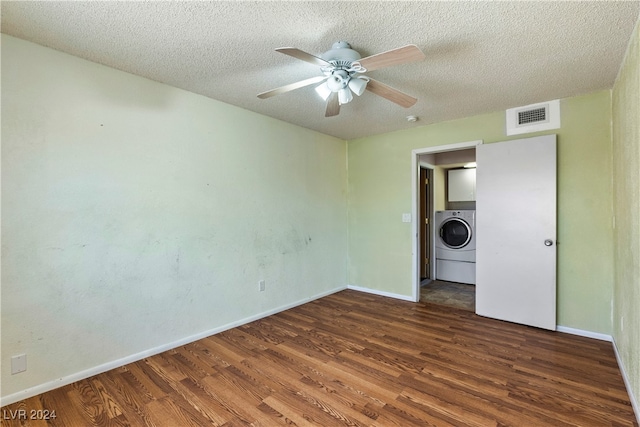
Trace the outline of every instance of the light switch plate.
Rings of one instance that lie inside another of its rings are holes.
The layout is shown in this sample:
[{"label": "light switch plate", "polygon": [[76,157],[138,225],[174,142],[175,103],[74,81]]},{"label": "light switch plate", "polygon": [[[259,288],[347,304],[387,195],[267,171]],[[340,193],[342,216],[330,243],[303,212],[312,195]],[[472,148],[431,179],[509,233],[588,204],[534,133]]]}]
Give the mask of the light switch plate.
[{"label": "light switch plate", "polygon": [[403,213],[402,216],[402,222],[405,223],[410,223],[411,221],[411,214],[409,213]]}]

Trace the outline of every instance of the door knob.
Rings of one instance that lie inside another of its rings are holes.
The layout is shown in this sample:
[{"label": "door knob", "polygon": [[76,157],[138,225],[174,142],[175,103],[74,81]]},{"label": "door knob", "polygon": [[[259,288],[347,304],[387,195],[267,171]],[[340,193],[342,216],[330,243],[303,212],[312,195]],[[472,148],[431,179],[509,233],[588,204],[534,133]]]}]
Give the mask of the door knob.
[{"label": "door knob", "polygon": [[552,246],[553,244],[553,240],[549,239],[546,239],[544,242],[545,246]]}]

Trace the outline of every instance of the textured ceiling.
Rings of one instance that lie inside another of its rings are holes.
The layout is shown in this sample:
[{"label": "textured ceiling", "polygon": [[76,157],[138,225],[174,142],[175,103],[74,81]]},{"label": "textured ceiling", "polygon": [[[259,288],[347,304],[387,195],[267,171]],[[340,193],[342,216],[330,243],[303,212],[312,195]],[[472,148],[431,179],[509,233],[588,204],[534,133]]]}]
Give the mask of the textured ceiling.
[{"label": "textured ceiling", "polygon": [[[1,1],[2,32],[58,50],[340,138],[351,139],[611,88],[618,72],[639,12],[640,2],[405,2],[330,1],[262,2],[109,2]],[[426,55],[426,60],[373,71],[366,74],[419,99],[415,106],[405,109],[367,91],[342,108],[338,117],[324,118],[325,105],[310,86],[264,100],[256,98],[258,93],[320,74],[318,67],[274,51],[277,47],[295,47],[315,55],[323,54],[337,40],[346,40],[364,57],[408,44],[416,44]],[[417,115],[420,120],[412,124],[405,120],[406,115]]]}]

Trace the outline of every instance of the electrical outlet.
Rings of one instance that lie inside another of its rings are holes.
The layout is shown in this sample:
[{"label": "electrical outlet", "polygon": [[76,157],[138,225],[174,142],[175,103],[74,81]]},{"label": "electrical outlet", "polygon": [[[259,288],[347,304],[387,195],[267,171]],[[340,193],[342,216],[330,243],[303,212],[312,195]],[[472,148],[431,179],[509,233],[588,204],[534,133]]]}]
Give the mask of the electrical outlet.
[{"label": "electrical outlet", "polygon": [[265,291],[265,282],[264,280],[260,280],[259,283],[259,291],[261,292]]},{"label": "electrical outlet", "polygon": [[26,354],[22,354],[14,356],[11,359],[11,373],[12,375],[17,374],[23,372],[27,370],[27,363]]}]

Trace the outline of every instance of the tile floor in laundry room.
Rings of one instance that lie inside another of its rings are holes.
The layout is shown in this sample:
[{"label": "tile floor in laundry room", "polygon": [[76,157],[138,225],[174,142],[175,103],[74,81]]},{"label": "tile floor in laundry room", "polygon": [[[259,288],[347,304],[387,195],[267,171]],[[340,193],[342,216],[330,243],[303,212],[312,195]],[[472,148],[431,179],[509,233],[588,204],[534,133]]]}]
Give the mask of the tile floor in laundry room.
[{"label": "tile floor in laundry room", "polygon": [[475,312],[475,285],[466,284],[439,280],[431,280],[427,279],[422,281],[421,286],[420,301],[443,305]]}]

